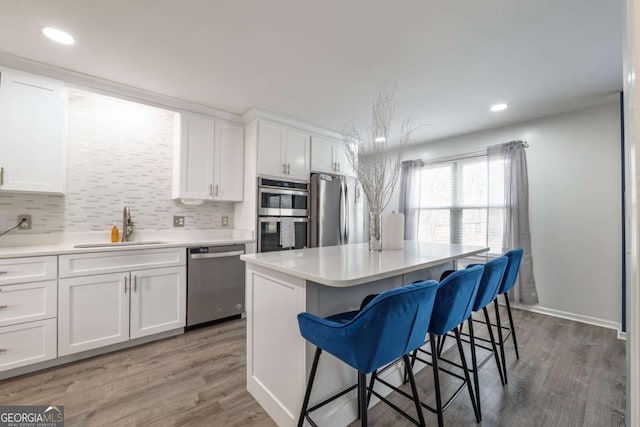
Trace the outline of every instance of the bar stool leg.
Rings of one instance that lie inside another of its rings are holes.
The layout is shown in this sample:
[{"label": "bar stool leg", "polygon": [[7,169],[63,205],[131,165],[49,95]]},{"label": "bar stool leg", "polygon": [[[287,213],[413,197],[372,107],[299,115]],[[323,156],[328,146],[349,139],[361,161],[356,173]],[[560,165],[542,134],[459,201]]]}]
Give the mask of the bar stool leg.
[{"label": "bar stool leg", "polygon": [[508,384],[508,381],[506,369],[506,361],[504,349],[504,340],[502,334],[502,330],[499,309],[497,298],[494,301],[494,306],[495,310],[497,327],[498,335],[498,341],[500,348],[501,357],[502,363],[502,368],[504,377],[505,385]]},{"label": "bar stool leg", "polygon": [[367,413],[367,406],[366,379],[366,374],[364,373],[358,372],[358,391],[359,405],[361,426],[364,427],[368,426]]},{"label": "bar stool leg", "polygon": [[434,378],[434,385],[436,396],[436,404],[438,424],[439,427],[443,427],[443,417],[441,396],[439,379],[438,366],[438,357],[435,340],[435,336],[432,334],[430,334],[430,340],[432,359],[432,366]]},{"label": "bar stool leg", "polygon": [[477,406],[478,422],[480,422],[482,418],[481,411],[480,395],[479,382],[479,375],[477,363],[477,357],[476,353],[474,333],[473,326],[473,320],[471,316],[468,320],[469,333],[471,350],[472,360],[472,366],[474,377],[474,383],[475,395]]},{"label": "bar stool leg", "polygon": [[[408,369],[408,374],[409,380],[414,398],[414,401],[419,421],[419,426],[423,427],[426,426],[422,409],[421,401],[420,401],[412,369]],[[404,355],[403,358],[405,366],[409,366],[409,357],[406,355]]]},{"label": "bar stool leg", "polygon": [[513,341],[515,349],[516,356],[519,361],[519,354],[517,341],[515,329],[513,320],[512,315],[508,293],[504,293],[504,295],[506,302],[507,309],[511,331]]},{"label": "bar stool leg", "polygon": [[489,317],[487,308],[483,306],[483,311],[491,342],[495,361],[499,374],[502,386],[506,385],[505,384],[505,380],[503,374],[501,361],[498,352],[494,336]]},{"label": "bar stool leg", "polygon": [[317,347],[314,357],[310,374],[306,390],[305,395],[298,422],[298,427],[302,427],[304,423],[305,415],[307,411],[310,396],[313,384],[315,377],[320,356],[322,352],[322,349]]},{"label": "bar stool leg", "polygon": [[461,362],[462,364],[467,385],[475,416],[478,424],[480,421],[479,413],[470,379],[468,368],[462,345],[459,329],[458,327],[453,329],[455,334],[459,353],[460,353]]},{"label": "bar stool leg", "polygon": [[[377,374],[377,370],[376,370],[371,373],[371,374],[368,391],[367,392],[367,398],[366,402],[367,406],[368,407],[370,403],[372,392]],[[406,376],[406,372],[405,370],[405,374]]]}]

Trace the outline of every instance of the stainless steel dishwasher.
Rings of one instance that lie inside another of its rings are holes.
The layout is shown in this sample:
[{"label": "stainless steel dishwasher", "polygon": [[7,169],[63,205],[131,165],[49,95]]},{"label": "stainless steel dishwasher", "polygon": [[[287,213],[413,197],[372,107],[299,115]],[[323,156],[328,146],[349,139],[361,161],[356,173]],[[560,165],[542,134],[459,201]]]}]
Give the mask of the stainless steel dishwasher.
[{"label": "stainless steel dishwasher", "polygon": [[187,327],[242,314],[244,310],[245,298],[245,272],[244,263],[240,259],[240,255],[245,253],[245,245],[228,245],[224,246],[197,247],[188,248],[187,293]]}]

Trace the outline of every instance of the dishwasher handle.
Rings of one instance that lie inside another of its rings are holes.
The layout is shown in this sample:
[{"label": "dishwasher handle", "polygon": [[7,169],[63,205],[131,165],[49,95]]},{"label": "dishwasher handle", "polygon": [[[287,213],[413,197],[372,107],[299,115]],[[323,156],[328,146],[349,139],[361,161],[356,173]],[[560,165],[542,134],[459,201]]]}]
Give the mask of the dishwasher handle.
[{"label": "dishwasher handle", "polygon": [[216,253],[205,253],[191,254],[190,257],[192,259],[207,259],[216,258],[229,257],[242,255],[246,252],[243,250],[239,250],[237,251],[224,252]]}]

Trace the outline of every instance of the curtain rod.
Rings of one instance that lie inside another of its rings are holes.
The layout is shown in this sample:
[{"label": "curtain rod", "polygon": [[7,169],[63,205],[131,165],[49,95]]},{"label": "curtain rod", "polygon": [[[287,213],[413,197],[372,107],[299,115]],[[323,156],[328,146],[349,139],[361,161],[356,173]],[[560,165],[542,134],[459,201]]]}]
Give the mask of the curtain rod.
[{"label": "curtain rod", "polygon": [[[487,149],[478,151],[444,157],[428,160],[418,160],[422,162],[422,165],[426,165],[433,164],[449,162],[455,160],[464,160],[482,157],[487,155]],[[523,141],[522,144],[525,149],[529,148],[529,144]]]}]

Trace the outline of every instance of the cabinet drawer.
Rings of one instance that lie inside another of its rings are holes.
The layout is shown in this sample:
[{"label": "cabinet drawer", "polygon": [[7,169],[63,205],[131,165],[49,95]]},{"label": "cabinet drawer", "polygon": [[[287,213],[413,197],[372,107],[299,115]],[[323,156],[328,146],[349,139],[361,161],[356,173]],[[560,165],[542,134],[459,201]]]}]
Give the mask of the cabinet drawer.
[{"label": "cabinet drawer", "polygon": [[57,356],[56,344],[57,342],[57,336],[56,319],[45,320],[4,327],[0,328],[0,371],[4,371],[52,359]]},{"label": "cabinet drawer", "polygon": [[175,248],[140,250],[104,252],[66,255],[59,256],[59,278],[73,277],[118,272],[127,272],[131,270],[164,267],[180,266],[186,264],[186,247]]},{"label": "cabinet drawer", "polygon": [[57,256],[48,256],[46,257],[34,257],[22,258],[0,259],[0,285],[22,283],[49,280],[57,278]]},{"label": "cabinet drawer", "polygon": [[50,318],[55,318],[57,315],[57,280],[43,282],[31,283],[16,285],[8,285],[0,287],[0,327],[21,323]]}]

